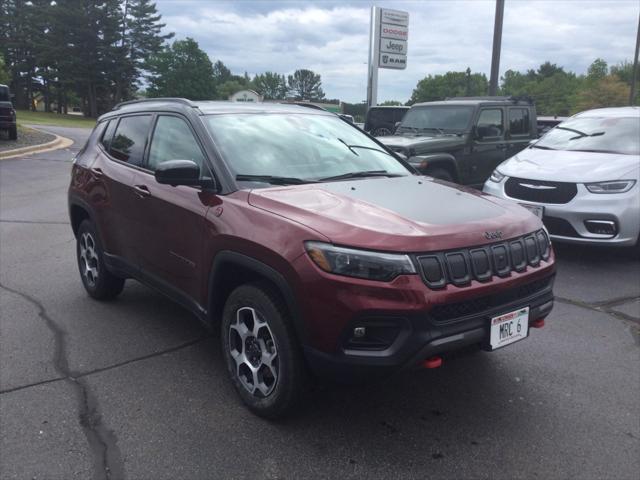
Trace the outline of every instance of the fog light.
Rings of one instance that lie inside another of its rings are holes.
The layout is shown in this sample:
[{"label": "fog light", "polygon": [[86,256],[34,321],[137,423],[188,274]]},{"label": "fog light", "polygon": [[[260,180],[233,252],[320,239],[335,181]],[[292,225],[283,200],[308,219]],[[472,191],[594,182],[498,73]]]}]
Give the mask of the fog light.
[{"label": "fog light", "polygon": [[364,327],[355,327],[353,331],[353,336],[356,338],[361,338],[365,336],[366,334],[366,328]]},{"label": "fog light", "polygon": [[612,221],[602,220],[585,220],[584,223],[586,228],[590,233],[594,234],[614,236],[617,234],[617,228],[616,223]]}]

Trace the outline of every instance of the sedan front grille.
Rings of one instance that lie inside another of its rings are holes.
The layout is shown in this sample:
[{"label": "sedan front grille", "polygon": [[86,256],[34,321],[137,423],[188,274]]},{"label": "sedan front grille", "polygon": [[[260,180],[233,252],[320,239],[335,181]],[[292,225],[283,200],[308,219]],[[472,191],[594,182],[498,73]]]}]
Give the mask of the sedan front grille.
[{"label": "sedan front grille", "polygon": [[543,229],[530,234],[509,240],[487,245],[452,251],[432,253],[416,256],[419,265],[424,283],[432,289],[439,289],[451,284],[458,286],[465,286],[470,284],[472,280],[483,282],[490,281],[493,276],[508,277],[512,271],[523,272],[528,266],[537,267],[541,260],[548,260],[550,253],[550,241]]},{"label": "sedan front grille", "polygon": [[505,183],[505,192],[507,196],[516,199],[541,203],[558,204],[565,204],[571,201],[577,195],[577,187],[575,183],[559,182],[532,180],[510,177]]}]

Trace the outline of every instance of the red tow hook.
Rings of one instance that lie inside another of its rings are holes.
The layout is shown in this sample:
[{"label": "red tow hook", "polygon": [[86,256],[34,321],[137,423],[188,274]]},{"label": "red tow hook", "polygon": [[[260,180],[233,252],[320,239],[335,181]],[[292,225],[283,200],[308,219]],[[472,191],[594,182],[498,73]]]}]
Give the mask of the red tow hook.
[{"label": "red tow hook", "polygon": [[545,319],[538,319],[531,322],[531,327],[534,328],[543,328],[545,325]]},{"label": "red tow hook", "polygon": [[436,356],[424,360],[423,365],[422,363],[423,368],[431,369],[440,367],[443,363],[443,361],[442,357]]}]

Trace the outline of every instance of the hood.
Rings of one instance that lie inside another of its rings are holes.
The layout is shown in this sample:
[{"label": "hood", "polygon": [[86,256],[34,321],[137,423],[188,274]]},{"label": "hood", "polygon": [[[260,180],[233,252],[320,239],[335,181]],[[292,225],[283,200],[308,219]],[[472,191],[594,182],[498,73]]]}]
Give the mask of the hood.
[{"label": "hood", "polygon": [[638,179],[640,172],[640,156],[608,153],[584,152],[527,148],[501,164],[498,168],[502,174],[526,179],[583,183],[622,179],[622,177]]},{"label": "hood", "polygon": [[485,236],[486,231],[500,231],[505,239],[528,233],[542,227],[540,221],[526,210],[514,203],[487,195],[475,190],[420,176],[409,176],[393,178],[378,178],[251,190],[249,198],[250,204],[304,225],[320,233],[336,244],[377,250],[415,252],[442,250],[489,243]]},{"label": "hood", "polygon": [[456,148],[465,144],[466,140],[464,136],[452,135],[420,136],[398,135],[378,137],[376,139],[394,151],[402,150],[407,154],[409,150],[413,150],[412,155],[433,152],[441,152],[448,149]]}]

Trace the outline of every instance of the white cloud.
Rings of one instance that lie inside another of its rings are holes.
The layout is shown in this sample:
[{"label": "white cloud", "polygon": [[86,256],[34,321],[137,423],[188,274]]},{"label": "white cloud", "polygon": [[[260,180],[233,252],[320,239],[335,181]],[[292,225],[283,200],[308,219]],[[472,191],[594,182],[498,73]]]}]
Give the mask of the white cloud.
[{"label": "white cloud", "polygon": [[[214,61],[220,59],[235,73],[260,73],[268,70],[288,74],[299,68],[309,68],[322,75],[324,90],[328,97],[354,102],[363,100],[366,95],[366,82],[370,2],[264,2],[210,2],[159,0],[158,6],[168,30],[176,32],[176,38],[193,37]],[[506,0],[502,47],[501,71],[535,68],[547,60],[582,74],[596,57],[602,57],[611,64],[632,59],[640,4],[635,0],[570,1],[528,1]],[[427,75],[470,68],[475,72],[488,73],[490,68],[495,2],[491,0],[468,0],[464,1],[443,1],[386,2],[385,6],[408,11],[410,15],[408,66],[405,71],[379,70],[379,100],[394,99],[406,101],[418,81]]]}]

